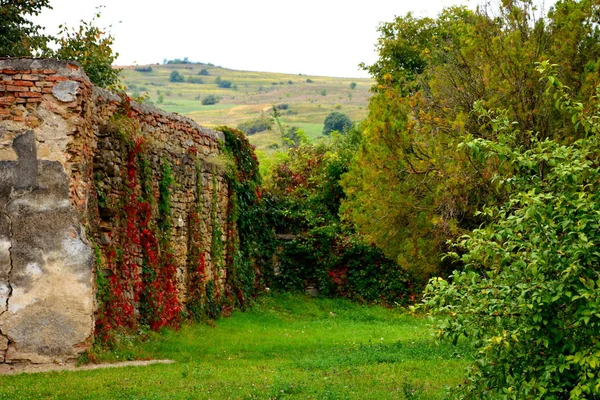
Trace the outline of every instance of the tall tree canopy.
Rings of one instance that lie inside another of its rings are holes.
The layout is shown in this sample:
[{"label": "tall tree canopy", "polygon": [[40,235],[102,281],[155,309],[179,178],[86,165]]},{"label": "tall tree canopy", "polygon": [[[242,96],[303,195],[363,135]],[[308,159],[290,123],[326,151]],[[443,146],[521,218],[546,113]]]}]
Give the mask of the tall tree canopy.
[{"label": "tall tree canopy", "polygon": [[369,107],[370,113],[362,126],[365,138],[359,154],[343,182],[347,197],[342,207],[343,216],[362,233],[405,267],[429,275],[445,267],[439,261],[448,241],[484,222],[475,213],[484,204],[492,204],[506,197],[490,180],[497,165],[491,162],[479,162],[457,146],[470,137],[496,140],[499,131],[492,123],[481,124],[473,110],[476,103],[486,109],[506,109],[506,119],[519,125],[519,135],[514,138],[518,146],[530,147],[533,131],[539,139],[552,138],[569,143],[580,136],[578,132],[554,107],[552,99],[544,95],[545,88],[534,68],[535,63],[548,59],[561,66],[560,79],[571,88],[575,99],[585,103],[590,100],[599,81],[600,51],[600,13],[596,0],[561,0],[546,15],[530,0],[514,0],[474,11],[461,7],[447,8],[436,18],[418,18],[409,13],[381,26],[378,44],[379,59],[372,65],[362,65],[377,81]]},{"label": "tall tree canopy", "polygon": [[31,56],[44,50],[49,39],[48,37],[41,34],[42,28],[29,20],[28,17],[35,15],[39,15],[44,8],[51,8],[49,5],[49,0],[0,0],[0,57],[16,57]]}]

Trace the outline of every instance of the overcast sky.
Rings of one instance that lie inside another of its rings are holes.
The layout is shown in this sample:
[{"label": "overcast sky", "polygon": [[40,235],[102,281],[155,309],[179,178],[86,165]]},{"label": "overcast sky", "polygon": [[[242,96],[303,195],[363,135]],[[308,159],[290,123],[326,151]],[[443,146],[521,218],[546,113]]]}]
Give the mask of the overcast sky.
[{"label": "overcast sky", "polygon": [[79,20],[91,21],[97,6],[103,5],[102,16],[97,25],[101,27],[113,26],[110,30],[115,38],[115,49],[120,55],[117,65],[160,63],[165,59],[188,57],[192,61],[211,63],[231,69],[345,77],[367,77],[358,67],[359,62],[373,63],[376,59],[375,46],[378,36],[377,27],[382,22],[392,21],[394,17],[412,11],[419,16],[435,16],[443,7],[455,4],[465,4],[474,9],[477,0],[305,0],[295,2],[268,0],[200,0],[194,1],[172,0],[163,1],[141,0],[50,0],[53,10],[46,10],[35,21],[46,28],[46,33],[55,34],[59,24],[65,23],[69,26],[79,26]]}]

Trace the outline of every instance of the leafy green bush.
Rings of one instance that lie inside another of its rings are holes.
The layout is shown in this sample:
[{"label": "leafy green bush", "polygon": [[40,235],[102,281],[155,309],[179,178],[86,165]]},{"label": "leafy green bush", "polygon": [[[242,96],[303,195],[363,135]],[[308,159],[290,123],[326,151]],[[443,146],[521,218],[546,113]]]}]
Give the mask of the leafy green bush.
[{"label": "leafy green bush", "polygon": [[206,68],[202,68],[199,72],[198,75],[207,76],[209,76],[210,75],[208,70]]},{"label": "leafy green bush", "polygon": [[327,116],[324,122],[323,135],[328,135],[332,133],[330,132],[337,131],[343,133],[352,127],[352,121],[347,115],[340,112],[334,111]]},{"label": "leafy green bush", "polygon": [[151,66],[138,66],[134,67],[134,69],[135,71],[145,73],[152,72],[153,70]]},{"label": "leafy green bush", "polygon": [[212,105],[217,104],[220,100],[218,96],[214,95],[210,94],[212,95],[208,95],[201,100],[201,104],[204,105]]},{"label": "leafy green bush", "polygon": [[320,294],[331,297],[343,297],[363,302],[391,305],[399,304],[404,305],[413,303],[421,286],[410,274],[388,258],[375,246],[367,244],[360,238],[343,232],[335,224],[313,229],[309,232],[283,244],[283,250],[279,255],[278,273],[275,277],[276,286],[290,291],[303,291],[307,285],[312,284],[318,287]]},{"label": "leafy green bush", "polygon": [[57,41],[59,48],[53,53],[47,54],[56,58],[64,60],[72,60],[78,62],[84,70],[93,84],[104,88],[123,89],[120,79],[120,73],[121,69],[113,68],[112,64],[119,55],[113,51],[114,36],[105,34],[105,29],[99,28],[95,24],[100,17],[99,11],[90,22],[82,21],[80,27],[70,29],[64,26],[60,26],[59,36],[61,36]]},{"label": "leafy green bush", "polygon": [[461,336],[466,335],[479,351],[468,378],[457,395],[458,398],[555,399],[600,399],[600,251],[600,165],[597,161],[600,155],[600,106],[587,112],[581,103],[574,102],[555,77],[549,76],[550,85],[560,88],[554,99],[579,128],[583,127],[586,137],[567,146],[551,139],[539,140],[532,135],[529,150],[517,145],[520,133],[502,112],[497,116],[479,107],[480,120],[486,120],[498,135],[498,142],[476,139],[464,144],[475,161],[502,166],[490,181],[509,194],[502,204],[485,209],[484,214],[491,223],[462,238],[453,256],[460,259],[465,266],[464,272],[454,272],[449,281],[439,278],[431,280],[424,295],[425,305],[436,313],[445,316],[439,326],[439,336],[456,341]]},{"label": "leafy green bush", "polygon": [[315,285],[323,295],[340,296],[362,301],[392,305],[396,303],[405,304],[413,301],[415,292],[420,286],[414,279],[394,262],[353,232],[341,227],[338,214],[340,202],[344,195],[340,185],[340,178],[347,170],[347,166],[360,143],[361,135],[360,130],[352,130],[346,135],[337,134],[314,145],[303,143],[289,150],[288,157],[277,164],[268,179],[267,192],[271,199],[269,209],[275,230],[279,234],[283,234],[274,279],[275,286],[288,290],[303,291],[307,285]]},{"label": "leafy green bush", "polygon": [[215,79],[215,82],[219,88],[231,88],[232,86],[232,82],[227,80],[223,80],[220,76]]},{"label": "leafy green bush", "polygon": [[242,130],[246,135],[250,135],[268,130],[272,128],[273,123],[272,119],[265,115],[261,115],[260,117],[247,121],[243,122],[238,125],[238,129]]},{"label": "leafy green bush", "polygon": [[4,1],[0,3],[0,57],[21,57],[30,56],[47,50],[47,43],[52,39],[39,33],[43,29],[27,19],[27,16],[38,16],[44,8],[51,8],[49,4],[50,0],[35,0],[33,1]]},{"label": "leafy green bush", "polygon": [[180,73],[176,70],[173,70],[170,75],[169,80],[171,82],[185,82],[185,77]]},{"label": "leafy green bush", "polygon": [[188,76],[187,81],[187,82],[195,84],[203,84],[204,82],[202,78],[193,76]]}]

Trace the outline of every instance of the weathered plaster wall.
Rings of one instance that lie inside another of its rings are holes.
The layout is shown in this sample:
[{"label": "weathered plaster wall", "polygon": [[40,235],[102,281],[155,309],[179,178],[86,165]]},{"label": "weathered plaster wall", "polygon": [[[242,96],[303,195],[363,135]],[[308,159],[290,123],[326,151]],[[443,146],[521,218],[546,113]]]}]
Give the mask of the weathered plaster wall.
[{"label": "weathered plaster wall", "polygon": [[[152,190],[157,192],[161,165],[167,159],[172,167],[176,181],[172,194],[174,225],[171,233],[177,277],[179,299],[185,306],[188,281],[186,263],[189,258],[191,214],[202,204],[201,240],[207,264],[206,275],[222,290],[225,271],[215,272],[210,259],[211,215],[215,215],[223,228],[223,242],[227,228],[228,189],[222,171],[210,160],[220,154],[219,143],[223,138],[221,133],[201,127],[187,118],[124,101],[112,93],[93,87],[78,65],[50,60],[20,59],[0,59],[0,362],[49,362],[74,358],[90,344],[94,330],[94,270],[93,241],[98,244],[103,259],[122,225],[123,181],[126,177],[127,161],[117,134],[112,126],[116,114],[124,114],[135,122],[148,147],[147,155],[154,177]],[[213,211],[213,196],[216,192],[217,202]],[[104,197],[99,206],[98,193]]]}]

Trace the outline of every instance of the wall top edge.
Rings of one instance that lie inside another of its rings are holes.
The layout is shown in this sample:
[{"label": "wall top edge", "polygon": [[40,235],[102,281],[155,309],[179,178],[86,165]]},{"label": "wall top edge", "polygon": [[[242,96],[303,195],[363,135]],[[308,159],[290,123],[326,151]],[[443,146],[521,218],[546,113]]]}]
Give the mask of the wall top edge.
[{"label": "wall top edge", "polygon": [[[72,61],[68,61],[53,59],[24,58],[0,57],[0,73],[6,71],[52,71],[54,75],[61,76],[68,78],[81,78],[88,82],[90,82],[88,77],[79,63]],[[199,134],[223,141],[225,140],[223,132],[201,126],[190,118],[174,113],[170,113],[155,107],[135,102],[131,102],[131,106],[139,112],[143,114],[157,114],[165,118],[189,125],[198,130]],[[94,98],[102,97],[107,100],[112,101],[121,102],[121,98],[114,92],[104,89],[92,85]]]}]

